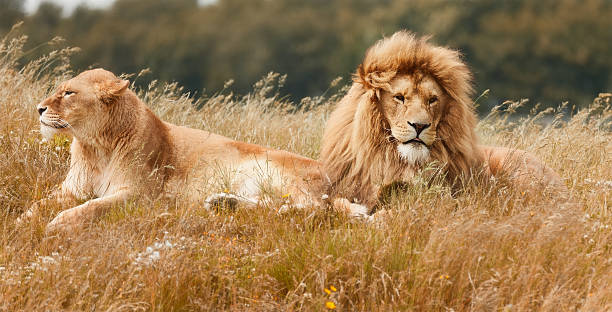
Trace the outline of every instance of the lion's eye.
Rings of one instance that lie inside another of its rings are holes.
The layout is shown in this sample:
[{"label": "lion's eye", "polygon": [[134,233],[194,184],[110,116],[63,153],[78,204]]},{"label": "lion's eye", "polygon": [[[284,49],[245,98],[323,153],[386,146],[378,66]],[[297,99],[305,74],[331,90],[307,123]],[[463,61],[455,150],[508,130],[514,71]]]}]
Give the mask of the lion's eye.
[{"label": "lion's eye", "polygon": [[62,95],[64,97],[70,96],[71,95],[75,93],[76,92],[70,91],[64,91]]},{"label": "lion's eye", "polygon": [[394,96],[395,99],[401,102],[403,102],[405,98],[404,97],[403,95],[398,95]]},{"label": "lion's eye", "polygon": [[438,97],[437,96],[433,96],[428,100],[428,104],[432,104],[438,101]]}]

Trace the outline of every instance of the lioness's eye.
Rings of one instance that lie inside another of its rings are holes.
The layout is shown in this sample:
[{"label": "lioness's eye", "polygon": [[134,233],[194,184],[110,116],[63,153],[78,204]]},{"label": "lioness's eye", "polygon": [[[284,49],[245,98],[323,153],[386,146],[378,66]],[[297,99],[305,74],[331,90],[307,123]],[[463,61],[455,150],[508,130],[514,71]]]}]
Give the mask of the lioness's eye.
[{"label": "lioness's eye", "polygon": [[438,101],[438,97],[436,96],[432,96],[428,101],[429,104],[432,104]]},{"label": "lioness's eye", "polygon": [[65,97],[73,94],[76,92],[70,91],[64,91],[62,96]]},{"label": "lioness's eye", "polygon": [[405,98],[404,97],[403,95],[398,95],[394,96],[394,98],[401,102],[403,102]]}]

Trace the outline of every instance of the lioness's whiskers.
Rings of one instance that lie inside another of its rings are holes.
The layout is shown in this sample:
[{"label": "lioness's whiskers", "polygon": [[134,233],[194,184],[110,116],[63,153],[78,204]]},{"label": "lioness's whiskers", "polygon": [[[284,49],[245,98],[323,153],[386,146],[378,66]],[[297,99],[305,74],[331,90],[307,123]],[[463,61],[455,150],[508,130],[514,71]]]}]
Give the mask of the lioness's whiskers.
[{"label": "lioness's whiskers", "polygon": [[72,125],[68,122],[61,118],[58,118],[57,122],[59,122],[62,127],[67,128],[74,129]]}]

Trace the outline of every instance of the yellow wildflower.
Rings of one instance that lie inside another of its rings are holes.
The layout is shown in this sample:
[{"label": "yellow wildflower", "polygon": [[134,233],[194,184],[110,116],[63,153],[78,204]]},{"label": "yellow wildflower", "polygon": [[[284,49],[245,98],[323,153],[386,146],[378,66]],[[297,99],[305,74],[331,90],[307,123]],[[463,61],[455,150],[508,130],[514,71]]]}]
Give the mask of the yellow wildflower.
[{"label": "yellow wildflower", "polygon": [[283,198],[287,198],[291,196],[291,194],[289,193],[286,194],[281,197]]},{"label": "yellow wildflower", "polygon": [[327,293],[329,296],[331,293],[331,291],[329,289],[325,288],[324,290],[326,294]]},{"label": "yellow wildflower", "polygon": [[338,290],[332,285],[330,285],[330,287],[331,291],[335,292]]},{"label": "yellow wildflower", "polygon": [[326,302],[325,306],[327,307],[325,308],[332,310],[336,308],[336,306],[334,302],[328,301],[329,302]]}]

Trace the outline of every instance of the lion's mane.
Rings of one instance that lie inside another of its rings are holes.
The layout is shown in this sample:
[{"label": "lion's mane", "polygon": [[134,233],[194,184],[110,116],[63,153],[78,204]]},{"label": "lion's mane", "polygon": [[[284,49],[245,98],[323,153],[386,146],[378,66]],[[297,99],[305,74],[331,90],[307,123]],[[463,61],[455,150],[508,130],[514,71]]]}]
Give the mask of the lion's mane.
[{"label": "lion's mane", "polygon": [[483,163],[483,156],[478,148],[476,135],[474,131],[477,120],[471,99],[472,89],[471,83],[472,77],[468,67],[462,61],[458,52],[453,50],[428,43],[427,38],[418,38],[408,31],[401,31],[379,41],[367,51],[365,58],[354,76],[354,82],[348,93],[339,103],[327,123],[322,142],[321,159],[333,183],[341,189],[350,190],[346,196],[366,201],[373,189],[373,183],[385,181],[388,176],[400,176],[407,170],[415,170],[414,165],[409,165],[400,160],[395,144],[390,142],[386,130],[389,126],[381,110],[378,94],[399,74],[430,74],[448,95],[450,102],[446,105],[437,128],[437,139],[430,148],[432,159],[442,163],[447,179],[454,181],[459,177],[464,176]]}]

